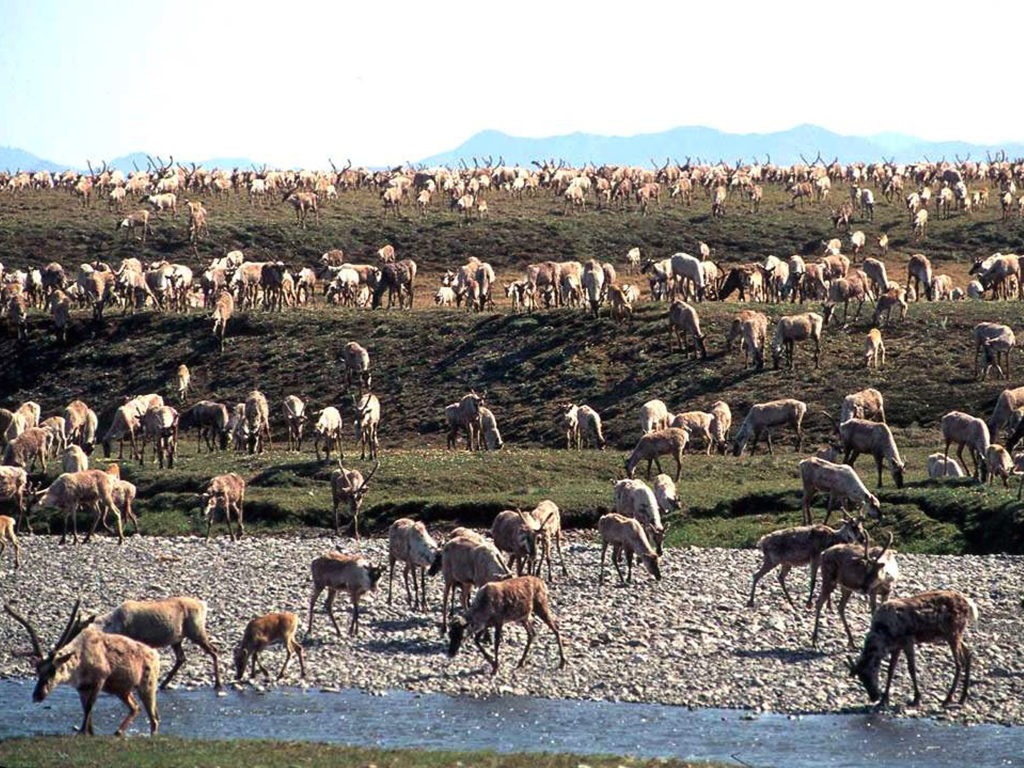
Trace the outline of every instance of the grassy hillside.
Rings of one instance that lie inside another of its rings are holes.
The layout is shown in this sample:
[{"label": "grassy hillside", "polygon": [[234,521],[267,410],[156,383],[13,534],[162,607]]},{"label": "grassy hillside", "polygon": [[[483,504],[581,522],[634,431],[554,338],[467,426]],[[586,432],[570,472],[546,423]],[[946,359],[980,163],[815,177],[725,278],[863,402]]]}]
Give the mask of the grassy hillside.
[{"label": "grassy hillside", "polygon": [[[775,254],[816,253],[832,232],[827,208],[813,205],[792,209],[782,191],[769,189],[760,214],[749,214],[736,199],[725,218],[712,220],[704,199],[689,208],[667,201],[647,217],[612,209],[565,215],[561,202],[545,193],[521,203],[493,194],[490,218],[465,224],[447,210],[384,220],[374,193],[348,192],[322,212],[320,224],[300,230],[289,207],[252,208],[244,199],[209,200],[211,237],[195,256],[187,246],[185,218],[161,220],[145,248],[114,231],[115,215],[99,204],[87,210],[59,191],[0,197],[0,252],[7,269],[60,261],[71,273],[82,260],[167,257],[199,269],[210,257],[240,246],[251,259],[280,258],[296,268],[313,263],[327,248],[342,247],[352,261],[366,261],[386,241],[420,264],[417,306],[412,312],[316,308],[244,313],[230,322],[226,351],[218,354],[205,311],[178,316],[147,311],[130,318],[111,311],[100,325],[78,311],[67,347],[55,344],[49,319],[39,310],[31,318],[29,344],[18,344],[10,330],[0,336],[0,406],[35,399],[49,414],[79,396],[99,411],[102,431],[123,394],[156,391],[168,396],[176,366],[186,362],[194,374],[195,396],[235,403],[256,387],[270,399],[275,438],[284,441],[280,404],[286,393],[298,394],[315,410],[335,403],[349,422],[352,409],[338,363],[338,350],[351,338],[369,347],[384,413],[381,438],[387,454],[367,504],[368,519],[382,526],[396,514],[486,521],[499,508],[551,496],[579,523],[591,521],[610,501],[609,480],[622,474],[622,459],[638,437],[637,410],[644,401],[659,396],[675,411],[705,408],[719,398],[730,403],[737,425],[752,402],[794,396],[809,402],[807,451],[827,440],[829,423],[820,411],[836,411],[842,395],[870,385],[887,397],[887,415],[909,460],[910,489],[881,495],[908,541],[927,551],[1021,551],[1015,531],[1019,508],[1012,494],[964,486],[938,490],[923,482],[927,453],[941,449],[936,422],[949,409],[988,414],[1005,381],[976,381],[972,375],[970,329],[982,319],[1016,324],[1018,303],[915,304],[905,322],[884,328],[888,364],[882,372],[865,371],[861,351],[872,307],[845,328],[834,322],[825,335],[820,369],[812,369],[807,349],[798,349],[796,370],[752,372],[740,353],[725,354],[725,334],[737,303],[706,303],[699,307],[710,355],[700,362],[669,351],[665,305],[643,301],[623,325],[568,309],[513,316],[501,295],[494,310],[479,314],[434,309],[430,300],[441,273],[473,254],[491,262],[504,278],[516,277],[532,260],[598,257],[625,268],[623,255],[633,244],[658,257],[708,241],[722,266]],[[179,467],[171,472],[129,466],[149,531],[193,531],[195,495],[212,473],[235,469],[251,479],[250,513],[257,527],[322,526],[330,519],[328,468],[309,453],[287,454],[278,447],[266,457],[194,456],[195,444],[184,439]],[[682,486],[689,513],[674,529],[677,542],[744,544],[799,510],[799,481],[789,436],[782,436],[783,451],[772,458],[688,457]],[[904,277],[908,254],[920,249],[962,286],[974,256],[1020,249],[1021,223],[1001,221],[996,209],[934,222],[925,243],[912,245],[905,212],[881,201],[874,223],[854,222],[872,238],[886,230],[894,249],[886,258],[892,278]],[[485,394],[509,447],[500,455],[473,456],[444,452],[443,407],[472,387]],[[585,401],[603,413],[611,448],[603,454],[540,450],[559,446],[558,404]],[[788,306],[758,306],[772,317],[796,310]],[[988,531],[990,519],[1001,520],[999,536]],[[864,478],[873,479],[873,468],[861,459]],[[621,280],[646,283],[642,277],[625,274]]]}]

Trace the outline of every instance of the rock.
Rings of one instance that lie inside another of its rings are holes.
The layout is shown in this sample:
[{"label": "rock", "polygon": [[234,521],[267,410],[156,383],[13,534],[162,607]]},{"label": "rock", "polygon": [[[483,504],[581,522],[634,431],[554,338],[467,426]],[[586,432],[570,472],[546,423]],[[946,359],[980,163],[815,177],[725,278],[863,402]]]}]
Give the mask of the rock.
[{"label": "rock", "polygon": [[[745,607],[751,576],[760,558],[753,550],[695,549],[667,550],[663,581],[637,577],[629,587],[595,586],[600,551],[589,534],[570,531],[566,557],[573,578],[550,584],[552,608],[559,620],[569,666],[559,672],[553,636],[535,617],[536,636],[523,670],[513,671],[526,641],[519,625],[505,626],[496,679],[470,640],[453,660],[446,657],[447,640],[438,634],[441,581],[428,579],[430,612],[425,615],[409,610],[401,598],[386,606],[386,580],[361,602],[360,636],[338,638],[324,613],[323,596],[317,603],[312,634],[304,639],[308,680],[300,681],[295,659],[283,683],[331,692],[352,686],[379,694],[394,688],[476,696],[538,695],[552,698],[643,701],[693,707],[745,708],[748,712],[815,713],[867,710],[867,696],[845,670],[846,640],[837,616],[826,612],[821,654],[809,647],[814,611],[790,611],[774,578],[762,580],[755,609]],[[24,537],[22,569],[0,571],[0,591],[26,610],[45,644],[55,641],[77,596],[89,610],[106,611],[128,598],[189,594],[208,601],[208,629],[221,654],[221,673],[232,687],[231,650],[250,618],[276,609],[298,613],[304,631],[309,604],[309,562],[332,546],[319,534],[288,537],[248,537],[237,543],[226,539],[133,537],[121,548],[105,537],[86,545],[57,547],[55,536]],[[950,718],[957,722],[1024,724],[1024,653],[1020,645],[1020,595],[1024,593],[1024,557],[923,556],[900,553],[899,595],[947,584],[977,599],[981,617],[966,637],[976,656],[972,694],[965,706],[944,712],[940,703],[953,674],[948,649],[940,644],[921,645],[917,652],[923,703],[912,715]],[[0,677],[25,677],[29,670],[16,653],[27,648],[29,639],[15,622],[0,620]],[[212,664],[197,647],[185,641],[186,661],[174,681],[182,689],[212,689]],[[858,643],[870,623],[863,600],[853,599],[846,612]],[[363,539],[361,550],[375,563],[387,564],[386,539]],[[893,702],[911,696],[903,658],[893,685]],[[333,610],[344,630],[352,610],[346,595],[339,594]],[[274,672],[283,661],[283,650],[273,646],[260,654],[264,665]],[[794,596],[806,588],[806,569],[795,569],[788,579]],[[162,676],[169,670],[173,654],[162,650]],[[643,668],[643,678],[626,676],[632,667]],[[348,553],[356,550],[346,539],[337,548]]]}]

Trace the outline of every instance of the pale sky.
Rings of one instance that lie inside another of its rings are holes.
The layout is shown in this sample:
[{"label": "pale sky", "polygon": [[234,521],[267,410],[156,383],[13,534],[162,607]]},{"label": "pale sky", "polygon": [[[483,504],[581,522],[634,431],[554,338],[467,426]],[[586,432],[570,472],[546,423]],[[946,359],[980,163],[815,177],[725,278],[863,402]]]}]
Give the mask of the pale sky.
[{"label": "pale sky", "polygon": [[810,122],[841,134],[866,135],[892,130],[925,139],[1001,143],[1024,140],[1013,43],[1024,17],[1018,3],[970,2],[968,12],[900,0],[825,2],[620,2],[605,11],[600,3],[523,0],[507,3],[415,0],[272,3],[222,1],[0,0],[0,146],[15,146],[60,164],[80,165],[137,151],[193,159],[243,156],[281,166],[321,167],[350,158],[357,165],[395,165],[452,149],[483,128],[518,136],[541,137],[576,132],[626,136],[697,124],[737,133],[764,133]]}]

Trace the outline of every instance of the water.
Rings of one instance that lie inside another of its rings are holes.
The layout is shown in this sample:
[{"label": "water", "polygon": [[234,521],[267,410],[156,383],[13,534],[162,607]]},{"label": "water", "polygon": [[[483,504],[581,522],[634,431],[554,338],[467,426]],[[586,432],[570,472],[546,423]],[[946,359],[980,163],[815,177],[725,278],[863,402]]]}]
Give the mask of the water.
[{"label": "water", "polygon": [[[556,700],[512,696],[477,698],[391,691],[384,695],[281,688],[263,692],[230,690],[222,697],[209,690],[160,692],[161,735],[209,739],[283,739],[388,748],[416,747],[437,749],[598,753],[720,761],[742,765],[805,768],[899,764],[903,768],[942,768],[946,766],[1024,766],[1024,728],[984,725],[971,727],[926,720],[871,714],[801,716],[753,715],[736,710],[696,710],[658,705]],[[82,714],[76,691],[61,685],[42,705],[31,703],[32,681],[3,679],[0,683],[0,739],[26,735],[66,734],[79,725]],[[111,696],[102,696],[93,717],[98,732],[112,733],[123,715],[123,706]],[[145,714],[141,712],[132,729],[132,736],[149,733]]]}]

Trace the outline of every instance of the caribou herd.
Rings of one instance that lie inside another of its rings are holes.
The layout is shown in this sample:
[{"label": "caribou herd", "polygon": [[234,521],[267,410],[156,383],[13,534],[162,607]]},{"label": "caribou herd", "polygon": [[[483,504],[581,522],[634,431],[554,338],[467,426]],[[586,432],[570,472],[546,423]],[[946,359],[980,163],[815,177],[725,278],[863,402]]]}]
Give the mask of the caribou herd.
[{"label": "caribou herd", "polygon": [[[749,606],[760,578],[777,567],[784,597],[792,603],[784,578],[792,567],[810,565],[811,584],[807,605],[813,604],[817,571],[823,578],[811,640],[818,643],[821,607],[836,587],[841,590],[839,613],[851,646],[855,642],[844,612],[851,593],[869,595],[875,615],[860,658],[850,669],[862,679],[871,699],[886,699],[898,650],[905,649],[914,676],[913,643],[943,640],[952,646],[958,672],[946,704],[963,674],[962,702],[970,682],[971,653],[962,636],[978,610],[968,596],[947,590],[889,599],[900,576],[891,534],[885,546],[872,547],[860,513],[884,522],[884,506],[850,466],[861,452],[875,458],[878,487],[884,486],[883,466],[887,466],[897,487],[903,486],[905,465],[886,421],[881,392],[868,389],[844,397],[834,424],[835,446],[798,462],[804,501],[804,525],[773,532],[758,541],[765,560],[753,577]],[[532,510],[505,510],[496,516],[487,536],[462,527],[441,538],[414,519],[399,519],[389,528],[389,604],[395,564],[401,561],[407,601],[413,610],[428,611],[427,578],[441,572],[444,585],[440,619],[453,656],[468,632],[495,674],[499,668],[500,627],[509,622],[522,623],[529,635],[519,665],[523,664],[534,635],[531,617],[535,611],[553,632],[562,667],[567,663],[547,584],[555,582],[550,555],[557,550],[562,578],[570,576],[562,550],[561,511],[552,500],[544,500]],[[122,517],[131,518],[136,487],[119,478],[119,463],[89,470],[89,455],[99,442],[110,455],[113,439],[128,437],[131,458],[143,462],[141,441],[167,439],[174,457],[182,418],[156,394],[132,398],[115,410],[111,427],[98,439],[94,411],[80,401],[70,403],[62,416],[41,419],[44,409],[30,402],[0,413],[6,445],[0,476],[0,496],[18,511],[18,518],[0,517],[0,541],[13,543],[15,568],[33,552],[16,535],[45,507],[61,512],[65,532],[75,531],[79,508],[95,512],[90,535],[112,517],[121,542]],[[673,555],[663,546],[669,519],[680,515],[686,447],[697,438],[705,455],[753,452],[760,437],[773,452],[772,432],[789,427],[797,431],[797,454],[806,403],[788,399],[753,405],[733,437],[729,405],[717,401],[709,412],[671,413],[664,400],[650,400],[639,409],[639,438],[607,500],[612,509],[597,520],[602,585],[607,548],[621,585],[632,583],[634,559],[657,581]],[[180,641],[189,637],[212,657],[219,686],[218,651],[205,635],[203,602],[185,595],[163,603],[127,602],[105,619],[82,618],[77,608],[51,652],[44,652],[31,621],[10,603],[6,613],[26,627],[37,658],[39,700],[63,679],[121,695],[131,709],[118,732],[123,732],[138,710],[131,691],[138,690],[155,733],[159,722],[155,704],[159,660],[151,649],[170,646],[177,655],[165,685],[184,660]],[[208,420],[193,413],[187,424],[201,431],[195,452],[224,450],[232,440],[239,451],[301,450],[301,424],[307,407],[297,396],[286,397],[279,408],[292,439],[287,448],[272,448],[266,396],[255,390],[235,409],[217,403]],[[1005,390],[989,422],[953,411],[941,420],[946,449],[929,460],[929,475],[939,480],[964,473],[948,454],[951,443],[970,450],[977,478],[1017,474],[1010,451],[990,442],[988,429],[1022,431],[1013,406],[1024,396],[1020,390]],[[310,637],[318,597],[327,590],[326,612],[338,637],[343,634],[332,609],[337,591],[347,592],[352,605],[348,634],[359,634],[360,598],[375,590],[385,569],[358,553],[328,552],[311,563],[313,584],[306,631]],[[287,651],[279,679],[295,653],[304,676],[307,658],[296,636],[297,618],[286,610],[252,618],[234,652],[237,679],[261,669],[258,652],[278,642]],[[208,539],[215,519],[222,517],[233,540],[244,535],[245,478],[233,472],[212,477],[200,499]],[[374,465],[368,475],[339,463],[330,478],[336,533],[341,529],[341,507],[346,507],[357,549],[359,512],[382,459],[373,454]],[[485,396],[471,391],[446,409],[450,450],[462,430],[469,450],[486,449]],[[584,432],[592,448],[604,449],[599,416],[588,405],[561,405],[566,450],[582,451]],[[60,460],[64,472],[38,492],[29,482],[32,458]],[[664,454],[676,459],[675,477],[660,473],[650,486],[634,474],[645,459],[647,479]],[[21,435],[43,433],[38,457],[18,451]],[[152,432],[142,429],[149,415],[172,411],[171,423]],[[885,694],[878,683],[878,659],[883,652],[892,656]],[[102,673],[114,660],[126,666],[115,687],[105,682]],[[817,493],[828,496],[823,522],[814,524],[811,505]],[[845,507],[840,528],[827,527],[835,505]],[[490,626],[496,632],[493,650],[482,645],[483,631]],[[83,731],[91,732],[92,699],[84,705]],[[946,624],[933,618],[934,604],[949,612]],[[454,615],[455,587],[460,588],[462,613]],[[364,412],[353,394],[355,413]],[[125,639],[106,640],[110,631]]]},{"label": "caribou herd", "polygon": [[[125,214],[117,228],[145,243],[156,221],[176,214],[179,195],[219,197],[240,189],[255,209],[275,195],[294,208],[298,227],[318,226],[323,205],[347,189],[378,189],[384,214],[400,216],[407,194],[425,214],[435,194],[446,194],[464,223],[490,215],[485,195],[514,200],[550,189],[564,201],[566,215],[584,215],[588,205],[634,209],[645,216],[666,197],[691,206],[695,189],[706,191],[713,217],[730,216],[729,195],[742,193],[756,216],[764,209],[763,184],[782,184],[794,205],[828,204],[833,182],[849,182],[851,196],[832,209],[833,226],[847,234],[851,259],[841,238],[826,242],[817,258],[797,254],[720,268],[709,245],[656,257],[631,248],[620,269],[607,260],[533,262],[503,287],[513,313],[574,308],[598,318],[606,305],[614,321],[629,322],[638,301],[664,302],[671,345],[703,362],[710,357],[698,310],[706,301],[729,299],[801,307],[773,323],[757,308],[736,308],[725,344],[726,354],[739,342],[746,366],[797,369],[802,344],[815,368],[827,366],[821,342],[833,321],[856,322],[866,301],[876,305],[863,356],[865,369],[886,365],[881,328],[902,320],[918,301],[1024,297],[1019,256],[999,253],[975,260],[966,289],[936,271],[925,253],[913,253],[906,262],[906,281],[890,279],[893,264],[865,255],[865,232],[851,230],[856,216],[874,223],[876,187],[890,204],[903,196],[913,239],[926,240],[929,200],[936,219],[971,214],[987,204],[989,183],[998,189],[1004,219],[1024,213],[1024,197],[1015,198],[1022,167],[999,157],[986,163],[832,165],[818,160],[793,166],[672,163],[646,171],[534,163],[536,170],[488,163],[454,172],[397,169],[376,174],[349,167],[328,173],[259,171],[221,173],[152,161],[148,173],[128,176],[106,169],[88,174],[0,174],[0,190],[66,189],[89,207],[100,194],[118,211],[132,195],[151,206]],[[343,634],[332,609],[337,592],[347,593],[352,606],[347,634],[360,633],[360,599],[374,591],[385,569],[359,552],[359,517],[377,471],[387,464],[378,436],[388,399],[372,392],[371,348],[352,340],[338,351],[350,403],[310,405],[293,392],[274,405],[257,389],[235,404],[187,398],[198,390],[186,364],[178,366],[173,388],[180,411],[155,394],[124,397],[102,430],[94,409],[77,399],[48,416],[32,401],[0,410],[0,501],[18,514],[0,517],[0,557],[10,541],[15,567],[35,553],[19,537],[45,509],[53,509],[76,543],[79,510],[94,515],[88,537],[111,524],[122,542],[138,489],[119,474],[125,460],[143,463],[148,443],[161,470],[177,466],[180,430],[196,429],[196,451],[301,452],[308,420],[317,461],[338,461],[329,479],[335,533],[350,522],[356,553],[329,552],[313,560],[306,637],[311,637],[317,599],[326,590],[326,612],[339,639]],[[753,574],[748,606],[761,578],[777,567],[784,597],[792,604],[784,579],[791,568],[810,565],[810,606],[819,570],[822,581],[810,643],[818,644],[822,605],[840,588],[839,612],[851,647],[855,644],[844,610],[851,593],[869,595],[873,617],[859,657],[849,665],[872,701],[887,700],[898,656],[905,652],[917,703],[915,643],[946,642],[954,655],[955,676],[944,703],[967,698],[973,657],[963,635],[979,614],[972,598],[948,588],[891,598],[900,576],[891,532],[884,546],[871,546],[863,515],[885,523],[885,507],[852,466],[861,453],[873,456],[879,489],[886,469],[899,489],[907,469],[887,423],[880,391],[869,388],[846,396],[833,423],[833,445],[793,463],[803,498],[803,525],[772,532],[758,541],[764,564]],[[282,261],[251,262],[238,250],[212,260],[198,278],[186,264],[125,258],[116,268],[96,260],[69,276],[57,261],[34,269],[0,270],[0,310],[20,343],[30,343],[32,311],[49,311],[58,344],[68,344],[74,309],[89,309],[94,323],[112,306],[127,314],[145,310],[207,313],[216,347],[224,352],[237,314],[313,305],[318,298],[343,307],[413,309],[419,266],[386,244],[365,263],[351,263],[339,248],[300,268]],[[388,603],[395,566],[400,561],[409,609],[426,611],[428,576],[443,575],[440,625],[455,656],[467,634],[496,674],[503,624],[518,623],[527,631],[522,667],[534,638],[534,612],[552,632],[562,668],[568,663],[552,601],[552,550],[567,578],[560,509],[550,498],[531,509],[504,509],[484,535],[466,528],[430,533],[423,522],[403,517],[389,527]],[[607,548],[621,585],[631,584],[634,559],[657,581],[673,559],[664,537],[686,494],[686,451],[699,444],[705,456],[753,454],[762,440],[772,454],[781,430],[793,430],[796,454],[803,454],[806,402],[781,397],[748,406],[734,435],[730,405],[720,399],[707,410],[672,413],[664,401],[652,398],[639,409],[640,432],[596,524],[602,584]],[[79,604],[49,652],[18,604],[5,603],[6,614],[25,628],[36,664],[36,701],[67,680],[82,692],[84,733],[93,733],[92,708],[99,691],[114,693],[130,708],[119,735],[137,714],[136,690],[156,734],[159,648],[170,647],[176,656],[165,686],[185,660],[181,642],[188,638],[213,659],[215,685],[220,686],[219,653],[205,632],[206,603],[182,596],[160,601],[127,601],[103,616],[82,616]],[[976,481],[1019,477],[1024,491],[1024,461],[1011,451],[1024,435],[1024,387],[1004,390],[989,420],[954,410],[941,419],[943,450],[928,457],[928,476],[938,482],[965,474],[967,449]],[[494,452],[507,445],[485,394],[470,390],[442,409],[447,449]],[[262,649],[279,642],[287,651],[280,678],[294,653],[305,677],[306,659],[295,613],[277,611],[251,619],[234,653],[236,678],[255,674]],[[472,256],[441,273],[433,305],[482,312],[496,308],[493,266]],[[245,535],[243,507],[249,479],[233,472],[212,476],[198,498],[207,539],[220,518],[233,541]],[[556,414],[566,450],[607,449],[601,414],[588,404],[561,403]],[[975,376],[1009,378],[1013,330],[997,322],[974,328]],[[186,200],[192,249],[209,236],[210,211],[198,200]],[[344,464],[343,418],[350,418],[368,473]],[[287,440],[274,447],[271,410],[286,424]],[[108,460],[117,441],[117,462],[89,468],[97,444]],[[827,497],[823,521],[815,524],[811,505],[819,494]],[[881,659],[890,661],[884,692],[879,683]],[[843,507],[839,528],[827,527],[835,507]],[[662,473],[661,456],[675,459],[673,475]],[[879,258],[888,253],[888,235],[877,237]],[[493,630],[493,650],[483,646],[486,631]],[[49,461],[63,470],[50,479]],[[458,586],[462,612],[453,610]]]},{"label": "caribou herd", "polygon": [[[573,168],[553,160],[522,166],[482,158],[459,168],[395,168],[374,172],[348,165],[330,170],[212,169],[149,158],[147,169],[126,173],[104,167],[84,173],[0,172],[0,185],[15,206],[23,195],[70,193],[90,211],[99,197],[117,211],[135,200],[148,206],[119,215],[117,228],[144,244],[156,225],[173,224],[179,199],[187,211],[191,264],[160,259],[147,264],[132,256],[115,266],[96,260],[69,270],[57,260],[42,266],[0,270],[0,311],[19,340],[35,336],[34,313],[46,312],[57,343],[68,344],[76,309],[89,309],[97,321],[113,306],[125,314],[143,310],[207,313],[221,349],[238,312],[312,306],[319,295],[328,303],[356,307],[413,307],[423,265],[386,242],[355,256],[333,247],[314,262],[301,265],[278,259],[250,260],[238,249],[199,266],[198,244],[207,242],[218,205],[236,194],[258,211],[279,195],[280,204],[294,210],[298,227],[318,226],[320,211],[344,194],[375,189],[386,213],[400,214],[405,199],[415,199],[422,213],[443,196],[462,221],[489,216],[498,200],[512,206],[526,195],[550,194],[565,201],[566,213],[604,207],[647,214],[663,202],[692,206],[695,191],[704,191],[713,216],[728,215],[730,198],[738,195],[750,201],[750,215],[763,215],[764,188],[775,187],[794,204],[830,210],[836,236],[824,242],[824,254],[812,254],[804,243],[800,253],[720,267],[711,257],[723,250],[695,240],[693,253],[643,254],[638,246],[628,250],[624,271],[607,260],[549,260],[526,265],[521,276],[508,275],[501,286],[514,312],[569,306],[628,322],[645,286],[651,298],[700,302],[737,295],[743,301],[822,301],[821,318],[781,323],[772,342],[773,361],[792,361],[793,344],[805,338],[819,344],[821,323],[828,327],[842,304],[842,322],[847,324],[852,302],[856,321],[866,301],[875,303],[875,324],[923,296],[930,300],[1022,296],[1018,255],[998,252],[975,261],[967,286],[956,286],[948,275],[936,273],[925,253],[909,254],[906,283],[890,279],[883,258],[889,254],[890,228],[871,236],[852,227],[855,221],[874,228],[878,204],[904,207],[915,251],[926,238],[929,207],[938,219],[982,216],[991,196],[1000,200],[1002,221],[1024,216],[1024,196],[1016,189],[1024,177],[1024,164],[999,156],[980,161],[828,163],[819,156],[783,167],[768,160],[734,164],[666,161],[648,168],[604,165]],[[465,263],[438,270],[433,305],[484,311],[495,306],[497,276],[491,264],[471,255]],[[679,344],[691,336],[697,354],[706,355],[699,320],[680,307],[672,317]],[[996,359],[1013,341],[991,340],[987,351]],[[834,202],[833,188],[846,183],[850,198]],[[867,256],[868,242],[877,245],[877,253]]]}]

